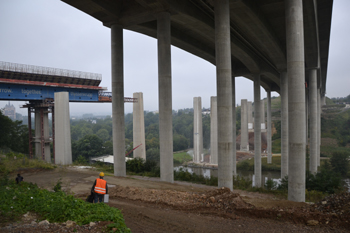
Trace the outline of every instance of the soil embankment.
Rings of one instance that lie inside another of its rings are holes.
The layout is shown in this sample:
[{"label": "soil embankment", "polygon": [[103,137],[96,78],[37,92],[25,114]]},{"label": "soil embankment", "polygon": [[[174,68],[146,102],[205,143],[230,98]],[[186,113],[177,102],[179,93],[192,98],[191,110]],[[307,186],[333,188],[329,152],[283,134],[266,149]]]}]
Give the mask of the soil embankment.
[{"label": "soil embankment", "polygon": [[[270,195],[235,190],[232,192],[225,188],[219,189],[212,187],[182,182],[168,183],[160,182],[158,178],[132,177],[121,177],[105,176],[109,186],[110,200],[109,205],[121,209],[128,227],[134,232],[271,232],[346,232],[350,229],[349,218],[349,210],[341,209],[340,205],[348,206],[350,202],[350,197],[343,197],[343,203],[338,200],[338,204],[330,205],[335,198],[331,198],[322,204],[316,205],[309,205],[305,203],[297,203],[284,200],[278,200]],[[88,169],[71,168],[58,168],[53,171],[43,171],[27,172],[23,174],[25,181],[36,183],[43,188],[52,189],[60,178],[65,191],[72,192],[76,196],[85,199],[89,193],[93,182],[99,172]],[[21,226],[16,226],[16,232],[21,232]],[[329,208],[338,208],[334,214]],[[47,232],[54,232],[47,229]]]}]

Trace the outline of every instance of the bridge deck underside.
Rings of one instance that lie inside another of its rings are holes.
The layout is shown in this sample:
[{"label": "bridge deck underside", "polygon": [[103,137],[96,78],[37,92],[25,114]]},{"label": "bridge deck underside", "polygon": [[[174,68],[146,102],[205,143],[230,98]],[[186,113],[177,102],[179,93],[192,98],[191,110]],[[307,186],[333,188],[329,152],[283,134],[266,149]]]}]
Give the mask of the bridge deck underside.
[{"label": "bridge deck underside", "polygon": [[[215,37],[213,0],[182,0],[178,1],[164,0],[122,0],[118,1],[104,0],[61,0],[101,21],[105,26],[110,27],[114,24],[122,25],[126,29],[141,33],[156,38],[157,36],[157,25],[156,20],[157,12],[167,11],[171,13],[171,43],[176,46],[215,64]],[[279,73],[286,69],[286,37],[284,0],[242,0],[238,1],[230,1],[231,38],[232,70],[235,75],[253,79],[253,74],[261,73],[261,84],[266,90],[279,91],[280,81]],[[305,60],[306,68],[320,68],[321,81],[320,88],[324,94],[327,71],[330,30],[333,0],[318,0],[317,5],[312,1],[303,1],[305,41]]]}]

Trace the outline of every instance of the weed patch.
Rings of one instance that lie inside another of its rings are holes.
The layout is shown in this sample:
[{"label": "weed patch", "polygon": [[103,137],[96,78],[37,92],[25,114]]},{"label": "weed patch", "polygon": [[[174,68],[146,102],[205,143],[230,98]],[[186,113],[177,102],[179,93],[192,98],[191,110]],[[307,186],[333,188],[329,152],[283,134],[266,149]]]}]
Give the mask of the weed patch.
[{"label": "weed patch", "polygon": [[69,220],[74,221],[79,225],[87,224],[91,222],[102,221],[110,221],[114,222],[118,232],[130,232],[130,230],[126,227],[123,216],[118,209],[110,207],[104,203],[92,204],[76,198],[61,191],[55,192],[51,192],[44,189],[41,189],[35,184],[23,182],[19,185],[18,185],[10,181],[0,187],[0,199],[2,200],[0,203],[0,222],[2,223],[11,220],[18,220],[24,213],[31,212],[37,213],[41,219],[45,219],[51,222],[57,222],[61,223]]}]

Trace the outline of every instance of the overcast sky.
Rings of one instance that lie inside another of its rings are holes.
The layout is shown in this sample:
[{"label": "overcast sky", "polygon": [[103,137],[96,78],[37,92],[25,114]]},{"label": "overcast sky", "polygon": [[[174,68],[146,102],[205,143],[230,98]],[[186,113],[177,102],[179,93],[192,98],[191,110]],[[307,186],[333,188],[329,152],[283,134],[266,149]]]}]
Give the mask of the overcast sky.
[{"label": "overcast sky", "polygon": [[[58,0],[0,0],[0,61],[74,70],[102,74],[102,81],[100,86],[107,87],[111,92],[111,76],[110,29],[103,26],[101,22],[82,12]],[[134,92],[144,92],[144,110],[154,111],[158,109],[157,39],[124,30],[124,91],[125,97],[132,97]],[[173,109],[193,108],[193,97],[202,96],[202,107],[210,108],[210,96],[216,96],[216,74],[214,65],[172,46],[172,79]],[[350,42],[350,0],[335,0],[333,8],[333,13],[326,95],[328,97],[344,97],[350,94],[349,64]],[[70,115],[86,113],[103,114],[111,113],[111,103],[70,103]],[[241,99],[253,100],[253,82],[239,76],[236,80],[236,101],[239,105]],[[25,102],[14,102],[17,112],[27,115],[26,110],[18,108]],[[132,112],[132,103],[125,103],[125,113]],[[0,108],[5,107],[6,101],[0,101]],[[266,97],[266,92],[262,89],[262,98]],[[273,92],[272,96],[278,96],[278,93]]]}]

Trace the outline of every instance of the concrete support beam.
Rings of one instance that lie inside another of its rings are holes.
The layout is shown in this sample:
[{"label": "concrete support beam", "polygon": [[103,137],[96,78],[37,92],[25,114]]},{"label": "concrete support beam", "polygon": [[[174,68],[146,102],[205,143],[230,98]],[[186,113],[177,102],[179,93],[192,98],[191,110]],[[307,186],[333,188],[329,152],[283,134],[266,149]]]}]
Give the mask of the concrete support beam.
[{"label": "concrete support beam", "polygon": [[146,152],[145,135],[144,114],[143,93],[141,92],[137,92],[139,93],[133,93],[133,98],[138,99],[136,100],[138,101],[133,103],[133,146],[135,147],[139,146],[138,148],[133,151],[134,158],[141,158],[145,160],[146,160]]},{"label": "concrete support beam", "polygon": [[202,161],[203,145],[203,135],[202,116],[202,110],[201,97],[194,97],[193,99],[194,113],[194,129],[193,133],[194,133],[193,137],[194,151],[193,156],[193,160],[195,163],[199,163]]},{"label": "concrete support beam", "polygon": [[41,129],[40,114],[40,110],[41,109],[37,108],[35,110],[35,136],[34,140],[35,144],[35,158],[38,159],[42,159],[41,152],[41,139],[40,141],[41,135]]},{"label": "concrete support beam", "polygon": [[260,100],[261,113],[260,117],[261,115],[261,129],[265,129],[264,130],[266,129],[266,125],[265,112],[265,100]]},{"label": "concrete support beam", "polygon": [[267,159],[267,163],[272,163],[272,136],[271,127],[272,123],[271,118],[271,91],[267,91],[267,154],[268,152]]},{"label": "concrete support beam", "polygon": [[321,92],[320,94],[321,89],[319,87],[317,90],[317,115],[318,113],[317,120],[317,131],[318,135],[317,142],[317,166],[320,166],[320,154],[321,136]]},{"label": "concrete support beam", "polygon": [[211,146],[210,152],[211,156],[210,157],[210,163],[213,164],[218,164],[218,134],[217,107],[217,98],[216,96],[212,96],[211,99],[211,106],[210,115],[211,119],[210,138],[210,148]]},{"label": "concrete support beam", "polygon": [[253,114],[252,115],[253,109],[251,100],[250,102],[249,100],[247,104],[248,108],[248,130],[249,130],[253,129],[254,125]]},{"label": "concrete support beam", "polygon": [[70,124],[69,101],[69,96],[68,92],[56,92],[54,95],[54,106],[55,110],[54,114],[55,122],[55,164],[66,165],[72,164],[72,160],[71,137]]},{"label": "concrete support beam", "polygon": [[306,131],[305,129],[305,134],[306,138],[305,143],[306,148],[308,148],[308,141],[309,131],[308,133],[309,129],[308,127],[309,112],[308,108],[309,100],[309,92],[308,88],[305,88],[305,125],[306,123],[305,127]]},{"label": "concrete support beam", "polygon": [[248,122],[248,108],[247,99],[242,99],[241,102],[241,141],[240,150],[243,151],[249,151],[249,147]]},{"label": "concrete support beam", "polygon": [[172,122],[172,88],[171,84],[172,80],[171,71],[171,36],[170,13],[166,12],[162,12],[157,14],[157,27],[158,49],[158,71],[159,93],[159,119],[160,165],[161,180],[167,182],[174,182],[173,171],[173,145]]},{"label": "concrete support beam", "polygon": [[258,73],[254,78],[254,123],[255,127],[254,128],[254,152],[255,150],[254,159],[254,172],[255,178],[254,176],[255,187],[261,187],[261,113],[262,107],[261,109],[260,90],[260,76]]},{"label": "concrete support beam", "polygon": [[215,42],[216,62],[217,84],[217,98],[218,120],[218,187],[227,187],[233,189],[232,163],[233,145],[233,138],[232,131],[233,125],[232,118],[232,86],[231,63],[230,29],[229,0],[218,0],[214,2],[215,26]]},{"label": "concrete support beam", "polygon": [[288,200],[300,202],[305,202],[305,118],[305,88],[304,84],[305,80],[304,28],[303,27],[303,4],[302,0],[285,0],[286,20],[286,36],[287,58],[288,82],[288,103],[289,125],[289,159],[288,163],[289,167],[288,186]]},{"label": "concrete support beam", "polygon": [[288,133],[288,82],[287,73],[285,72],[281,72],[281,76],[280,77],[281,81],[280,86],[281,84],[281,178],[283,178],[288,175],[288,150],[289,146]]},{"label": "concrete support beam", "polygon": [[312,174],[316,174],[317,172],[317,163],[318,157],[317,153],[318,141],[318,133],[317,131],[318,127],[317,123],[318,123],[317,119],[318,115],[317,106],[318,103],[317,98],[317,71],[316,69],[312,69],[308,71],[309,81],[309,101],[310,123],[310,147],[309,145],[310,150],[309,169]]},{"label": "concrete support beam", "polygon": [[[233,150],[232,163],[233,175],[235,176],[237,175],[236,164],[236,104],[235,85],[235,77],[233,73],[232,74],[232,136]],[[248,145],[248,151],[249,149],[249,143]]]},{"label": "concrete support beam", "polygon": [[[51,155],[49,139],[49,126],[48,113],[48,109],[46,108],[36,108],[35,111],[35,140],[34,138],[35,146],[35,158],[39,159],[43,159],[47,162],[51,163]],[[44,144],[44,152],[42,149],[42,144]],[[44,153],[44,158],[43,155],[43,151]],[[41,116],[42,113],[42,118]]]},{"label": "concrete support beam", "polygon": [[48,114],[48,110],[46,107],[43,112],[43,116],[44,138],[45,143],[44,145],[45,161],[49,163],[51,163],[51,153],[50,148],[49,131],[49,123]]},{"label": "concrete support beam", "polygon": [[112,79],[112,111],[113,143],[114,165],[114,176],[126,176],[125,149],[125,135],[124,102],[124,87],[123,54],[123,29],[121,25],[111,25],[111,57]]}]

